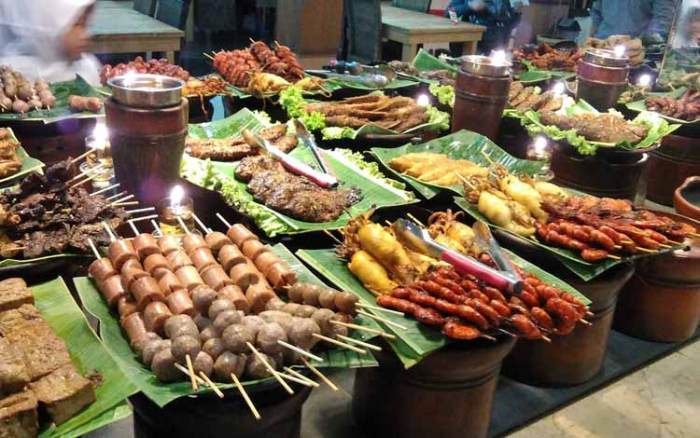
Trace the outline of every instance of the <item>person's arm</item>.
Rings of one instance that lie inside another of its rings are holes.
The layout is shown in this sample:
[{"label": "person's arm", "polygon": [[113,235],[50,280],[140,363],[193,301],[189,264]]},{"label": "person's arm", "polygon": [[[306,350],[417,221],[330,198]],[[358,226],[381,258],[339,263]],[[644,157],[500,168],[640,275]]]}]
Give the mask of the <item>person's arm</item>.
[{"label": "person's arm", "polygon": [[664,36],[668,35],[676,10],[677,3],[676,0],[653,0],[652,9],[652,16],[647,31],[648,34],[658,34]]},{"label": "person's arm", "polygon": [[[468,0],[452,0],[448,6],[448,10],[450,7],[454,9],[457,16],[462,17],[463,17],[468,10]],[[447,15],[447,10],[446,13]]]},{"label": "person's arm", "polygon": [[599,26],[602,21],[602,0],[595,0],[592,5],[590,11],[590,15],[592,19],[591,35],[595,35],[596,32]]}]

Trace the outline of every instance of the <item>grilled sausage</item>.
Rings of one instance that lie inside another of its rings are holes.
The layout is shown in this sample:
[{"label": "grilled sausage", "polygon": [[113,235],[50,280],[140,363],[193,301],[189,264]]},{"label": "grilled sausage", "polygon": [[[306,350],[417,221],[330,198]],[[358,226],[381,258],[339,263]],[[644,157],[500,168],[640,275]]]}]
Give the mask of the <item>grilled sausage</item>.
[{"label": "grilled sausage", "polygon": [[182,245],[186,253],[189,254],[200,248],[205,248],[210,249],[204,237],[199,234],[191,233],[184,236],[182,240]]},{"label": "grilled sausage", "polygon": [[201,273],[202,278],[207,285],[213,289],[217,291],[221,289],[226,286],[234,284],[232,279],[228,276],[221,266],[217,264],[209,267]]},{"label": "grilled sausage", "polygon": [[95,260],[91,263],[88,269],[89,275],[99,282],[104,280],[112,276],[118,275],[118,273],[112,264],[109,258],[104,257]]},{"label": "grilled sausage", "polygon": [[181,283],[187,290],[191,291],[196,287],[205,283],[204,282],[194,266],[183,266],[175,272],[176,276],[177,276]]},{"label": "grilled sausage", "polygon": [[152,234],[144,233],[138,235],[133,238],[133,245],[138,255],[141,260],[152,254],[157,254],[161,252],[156,239]]},{"label": "grilled sausage", "polygon": [[118,309],[118,313],[122,319],[127,316],[138,311],[137,306],[131,297],[127,296],[122,296],[118,301],[117,307]]},{"label": "grilled sausage", "polygon": [[265,276],[274,288],[280,288],[289,285],[293,284],[297,281],[296,274],[292,271],[291,271],[286,263],[282,261],[274,264],[265,272]]},{"label": "grilled sausage", "polygon": [[145,276],[147,277],[142,277],[134,281],[129,289],[133,296],[139,310],[139,311],[143,311],[150,302],[157,301],[165,301],[165,297],[158,284],[151,276]]},{"label": "grilled sausage", "polygon": [[164,268],[170,271],[170,267],[166,257],[159,253],[155,253],[148,256],[144,259],[144,268],[150,275],[159,280],[160,278],[155,275],[157,273],[162,276],[162,269],[157,268]]},{"label": "grilled sausage", "polygon": [[234,304],[236,309],[241,310],[246,313],[248,313],[250,309],[250,304],[247,299],[241,288],[234,284],[223,287],[218,292],[219,298],[224,298],[230,300]]},{"label": "grilled sausage", "polygon": [[259,271],[266,275],[272,265],[281,261],[281,260],[277,255],[270,251],[266,251],[261,253],[255,258],[254,263]]},{"label": "grilled sausage", "polygon": [[148,304],[145,308],[143,313],[143,317],[146,329],[150,332],[154,332],[160,335],[163,335],[163,328],[166,321],[172,314],[169,308],[164,302],[155,301]]},{"label": "grilled sausage", "polygon": [[117,305],[119,301],[119,299],[126,296],[127,292],[120,277],[118,275],[114,275],[102,281],[97,282],[99,288],[109,307],[113,307]]},{"label": "grilled sausage", "polygon": [[140,278],[149,277],[148,273],[140,269],[136,268],[131,268],[127,267],[121,271],[121,276],[123,283],[127,290],[131,290],[133,282]]},{"label": "grilled sausage", "polygon": [[265,252],[270,252],[269,248],[257,239],[249,239],[244,242],[240,248],[244,255],[251,260],[255,261],[258,256]]},{"label": "grilled sausage", "polygon": [[266,282],[259,282],[248,287],[245,295],[247,300],[250,305],[250,309],[252,313],[257,313],[265,310],[265,306],[269,300],[276,297],[274,292]]},{"label": "grilled sausage", "polygon": [[251,261],[248,261],[244,264],[238,264],[233,267],[230,272],[230,276],[234,283],[239,286],[242,290],[246,290],[250,286],[256,284],[261,280],[261,276]]},{"label": "grilled sausage", "polygon": [[237,246],[230,244],[232,245],[226,245],[221,248],[218,254],[219,261],[226,272],[230,272],[233,267],[239,264],[247,263],[247,260],[240,250]]},{"label": "grilled sausage", "polygon": [[158,284],[162,292],[167,296],[174,292],[181,290],[185,290],[185,288],[175,274],[169,270],[165,270],[158,281]]},{"label": "grilled sausage", "polygon": [[136,312],[129,315],[121,319],[120,323],[122,327],[125,331],[132,347],[141,339],[146,336],[147,332],[144,321],[140,313]]},{"label": "grilled sausage", "polygon": [[225,245],[233,243],[226,235],[220,232],[212,232],[205,235],[205,240],[210,249],[216,254]]},{"label": "grilled sausage", "polygon": [[233,224],[228,230],[226,234],[229,239],[236,245],[240,247],[248,240],[254,239],[257,240],[257,236],[242,224]]},{"label": "grilled sausage", "polygon": [[189,294],[186,290],[179,290],[168,295],[167,300],[167,304],[171,312],[175,315],[179,315],[183,314],[192,317],[194,316],[196,312],[191,298]]},{"label": "grilled sausage", "polygon": [[129,259],[134,259],[138,260],[138,255],[131,242],[131,241],[123,239],[118,239],[111,242],[108,249],[108,255],[115,269],[120,271],[124,263]]},{"label": "grilled sausage", "polygon": [[218,264],[210,249],[207,247],[200,247],[189,253],[191,259],[193,263],[197,270],[201,273],[205,270],[210,267]]},{"label": "grilled sausage", "polygon": [[162,253],[167,256],[171,252],[180,249],[180,240],[178,237],[171,235],[164,235],[158,239],[158,245]]},{"label": "grilled sausage", "polygon": [[192,266],[193,262],[192,261],[185,251],[181,249],[176,249],[178,250],[171,251],[166,257],[170,267],[175,273],[181,268],[185,266]]}]

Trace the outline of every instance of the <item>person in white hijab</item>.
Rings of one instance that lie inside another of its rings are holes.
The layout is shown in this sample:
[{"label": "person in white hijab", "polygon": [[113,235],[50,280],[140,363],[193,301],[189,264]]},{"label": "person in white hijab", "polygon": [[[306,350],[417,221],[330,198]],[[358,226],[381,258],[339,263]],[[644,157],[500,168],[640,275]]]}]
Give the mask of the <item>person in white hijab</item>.
[{"label": "person in white hijab", "polygon": [[7,65],[27,76],[29,80],[43,79],[49,82],[72,80],[78,74],[94,85],[99,84],[99,76],[100,62],[92,55],[87,53],[89,42],[88,23],[94,8],[95,0],[0,0],[0,65]]}]

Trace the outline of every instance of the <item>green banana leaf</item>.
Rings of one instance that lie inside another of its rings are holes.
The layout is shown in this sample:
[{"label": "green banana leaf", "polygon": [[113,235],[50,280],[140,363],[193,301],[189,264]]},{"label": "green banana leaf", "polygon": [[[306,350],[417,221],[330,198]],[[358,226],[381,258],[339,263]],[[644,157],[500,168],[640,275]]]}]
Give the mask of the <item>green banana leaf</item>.
[{"label": "green banana leaf", "polygon": [[525,76],[525,80],[529,80],[532,82],[536,82],[553,79],[562,79],[567,80],[572,79],[576,76],[576,72],[552,70],[545,70],[537,68],[529,61],[525,60],[521,60],[520,63],[526,67],[525,71],[516,74],[516,79],[523,81],[522,77]]},{"label": "green banana leaf", "polygon": [[[141,364],[130,347],[129,342],[121,330],[117,315],[110,311],[91,277],[78,277],[73,280],[77,291],[86,310],[100,321],[100,335],[106,348],[116,361],[118,366],[126,375],[130,382],[156,404],[161,407],[180,397],[210,393],[211,389],[202,386],[199,391],[193,391],[189,383],[185,381],[174,383],[163,383],[158,381],[150,370]],[[376,362],[371,354],[361,355],[347,350],[333,349],[318,354],[325,361],[313,363],[318,367],[328,367],[351,368],[377,366]],[[299,275],[301,281],[320,282],[309,270],[299,263],[291,253],[280,243],[271,248],[274,252],[290,264]],[[241,382],[247,386],[261,384],[276,384],[273,378]],[[220,383],[219,388],[223,390],[235,388],[234,383]],[[357,323],[376,328],[374,324],[358,319]],[[361,335],[355,332],[350,335],[359,339],[365,339]]]},{"label": "green banana leaf", "polygon": [[[544,125],[540,120],[540,113],[530,110],[520,119],[522,126],[526,128],[531,136],[542,134],[554,140],[565,140],[576,149],[582,155],[594,155],[599,148],[619,148],[628,150],[643,149],[650,147],[660,142],[662,138],[679,128],[680,124],[670,124],[662,118],[651,112],[642,112],[630,122],[647,126],[649,130],[645,138],[633,145],[628,142],[610,143],[591,141],[578,134],[575,129],[563,130],[553,125]],[[568,107],[559,110],[570,116],[586,113],[598,113],[598,111],[585,101],[581,100]]]},{"label": "green banana leaf", "polygon": [[[341,182],[340,187],[359,187],[362,192],[362,200],[352,206],[335,221],[318,223],[307,222],[295,219],[258,203],[247,190],[247,185],[234,178],[235,163],[227,163],[204,161],[185,156],[182,176],[191,182],[207,189],[220,192],[227,203],[253,219],[257,226],[270,237],[282,234],[290,234],[337,229],[345,225],[351,217],[374,208],[407,205],[418,201],[412,193],[404,190],[404,186],[396,181],[386,178],[373,163],[365,163],[360,154],[341,149],[322,151],[326,161]],[[304,145],[300,145],[292,151],[291,155],[313,166],[315,162],[312,152]]]},{"label": "green banana leaf", "polygon": [[402,174],[392,169],[388,164],[392,159],[409,153],[430,152],[444,154],[453,159],[467,159],[483,166],[489,166],[489,162],[481,151],[488,154],[491,160],[502,165],[510,172],[522,175],[534,175],[540,171],[544,163],[540,162],[519,159],[510,155],[485,136],[471,131],[462,130],[455,133],[420,144],[407,144],[403,146],[394,148],[372,148],[370,152],[389,171],[406,182],[427,199],[433,198],[442,190],[449,190],[460,195],[464,193],[461,185],[447,186],[443,187],[425,183],[407,175]]},{"label": "green banana leaf", "polygon": [[371,86],[360,82],[342,78],[337,78],[333,77],[326,80],[324,87],[330,91],[334,91],[342,89],[350,89],[366,91],[394,90],[397,89],[415,86],[419,83],[417,80],[401,78],[396,78],[383,87]]},{"label": "green banana leaf", "polygon": [[271,123],[267,114],[249,110],[248,108],[243,108],[231,116],[219,120],[198,124],[190,124],[188,127],[188,135],[197,139],[215,138],[220,139],[239,135],[243,129],[248,129],[255,131],[267,126]]},{"label": "green banana leaf", "polygon": [[56,334],[65,341],[70,353],[73,363],[83,375],[99,374],[103,380],[95,389],[96,401],[78,414],[59,426],[44,426],[39,434],[40,438],[61,437],[77,437],[129,415],[130,411],[124,403],[125,399],[136,392],[136,388],[130,383],[90,327],[87,320],[72,297],[64,281],[60,278],[31,287],[37,307],[41,313],[43,318]]},{"label": "green banana leaf", "polygon": [[83,258],[90,257],[89,255],[68,253],[64,253],[62,254],[54,254],[35,258],[27,259],[0,259],[0,268],[14,266],[34,264],[44,262],[60,259],[69,258]]},{"label": "green banana leaf", "polygon": [[[422,71],[441,70],[446,69],[454,72],[458,72],[458,67],[430,54],[430,53],[422,49],[420,49],[412,62],[412,64],[417,70]],[[415,78],[418,80],[428,81],[425,78]]]},{"label": "green banana leaf", "polygon": [[[400,316],[385,312],[380,316],[407,328],[404,330],[384,323],[380,323],[385,331],[390,332],[396,336],[397,340],[386,340],[407,369],[411,367],[433,352],[452,342],[438,331],[415,320],[406,316]],[[349,270],[346,262],[338,257],[333,249],[326,249],[310,250],[302,249],[296,252],[297,256],[320,273],[338,288],[355,293],[365,304],[376,305],[375,296],[363,286],[360,282]],[[537,276],[544,281],[572,294],[586,304],[591,304],[588,299],[571,286],[528,262],[509,252],[511,260],[525,270]]]},{"label": "green banana leaf", "polygon": [[49,85],[56,99],[55,106],[50,109],[44,109],[32,111],[24,114],[20,114],[8,112],[0,112],[0,121],[31,121],[42,122],[46,124],[52,123],[64,119],[74,119],[104,117],[104,109],[101,109],[98,113],[94,113],[86,111],[77,113],[72,112],[68,105],[68,96],[73,95],[96,97],[104,97],[104,93],[91,85],[83,78],[78,74],[74,80],[53,83]]},{"label": "green banana leaf", "polygon": [[[648,97],[666,97],[679,98],[687,91],[687,87],[681,87],[668,92],[652,92],[648,93]],[[635,101],[626,103],[626,107],[630,110],[635,112],[642,113],[648,111],[645,99]],[[676,118],[659,113],[655,113],[672,123],[683,125],[700,124],[700,118],[693,121],[685,120]]]},{"label": "green banana leaf", "polygon": [[[23,147],[19,146],[17,149],[18,156],[21,160],[22,166],[18,172],[3,178],[0,178],[0,185],[5,185],[10,182],[29,173],[39,170],[43,167],[44,163],[37,159],[30,156]],[[11,137],[16,143],[20,143],[16,136],[11,128],[4,128],[9,132]]]}]

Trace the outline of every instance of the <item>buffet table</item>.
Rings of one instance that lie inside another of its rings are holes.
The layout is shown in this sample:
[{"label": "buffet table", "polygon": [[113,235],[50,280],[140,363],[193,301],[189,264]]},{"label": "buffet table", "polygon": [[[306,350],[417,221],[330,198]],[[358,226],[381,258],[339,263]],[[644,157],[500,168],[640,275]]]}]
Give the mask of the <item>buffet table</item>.
[{"label": "buffet table", "polygon": [[93,35],[91,51],[95,53],[128,53],[165,52],[167,60],[174,61],[174,53],[180,50],[181,40],[185,35],[183,31],[129,8],[123,6],[124,2],[112,1],[100,1],[96,3],[95,12],[90,28]]},{"label": "buffet table", "polygon": [[481,40],[481,36],[486,27],[463,22],[454,24],[449,19],[396,7],[384,2],[381,6],[382,21],[384,37],[389,40],[396,41],[402,44],[402,61],[411,61],[416,54],[419,45],[427,43],[462,43],[463,49],[462,54],[472,54],[476,52],[477,42]]}]

